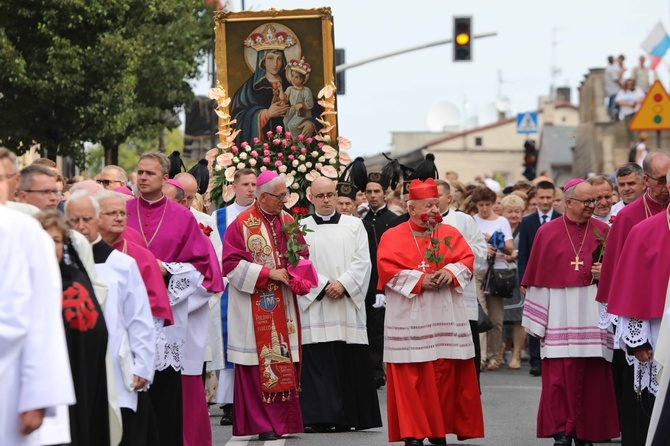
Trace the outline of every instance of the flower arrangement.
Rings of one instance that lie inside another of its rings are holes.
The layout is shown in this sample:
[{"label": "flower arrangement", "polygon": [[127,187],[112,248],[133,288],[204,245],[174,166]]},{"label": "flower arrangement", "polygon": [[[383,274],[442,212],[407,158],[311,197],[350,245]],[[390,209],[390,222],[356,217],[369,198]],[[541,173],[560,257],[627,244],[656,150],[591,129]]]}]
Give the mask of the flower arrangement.
[{"label": "flower arrangement", "polygon": [[285,254],[288,263],[287,270],[290,276],[289,287],[296,295],[304,295],[308,293],[310,289],[316,287],[318,283],[318,278],[314,269],[311,261],[306,259],[301,259],[299,252],[304,250],[308,247],[303,237],[313,230],[308,229],[301,222],[302,218],[309,214],[309,209],[302,207],[296,206],[291,209],[291,213],[294,215],[294,221],[283,226],[281,229],[286,235],[287,239],[287,248]]},{"label": "flower arrangement", "polygon": [[329,134],[336,126],[327,120],[329,115],[335,115],[335,85],[325,86],[318,94],[319,104],[325,109],[316,120],[322,127],[316,136],[293,135],[279,126],[263,135],[237,145],[235,141],[240,129],[232,130],[232,125],[236,123],[227,112],[230,99],[222,88],[212,88],[208,95],[217,102],[216,112],[220,119],[218,134],[221,138],[221,142],[206,154],[212,168],[212,177],[214,182],[211,194],[212,200],[224,206],[233,202],[234,196],[232,185],[236,170],[247,168],[260,172],[267,170],[276,171],[286,182],[289,192],[288,209],[299,203],[305,203],[307,188],[312,181],[322,175],[336,180],[351,159],[345,150],[351,147],[350,141],[342,137],[332,140]]},{"label": "flower arrangement", "polygon": [[444,256],[440,252],[440,243],[443,242],[449,251],[453,253],[453,249],[450,243],[453,236],[448,236],[441,240],[433,236],[434,231],[438,229],[442,224],[443,218],[439,214],[434,217],[435,225],[431,224],[429,215],[427,212],[420,215],[421,221],[426,224],[426,228],[424,232],[411,232],[414,236],[422,238],[429,238],[430,243],[425,253],[426,261],[435,265],[435,269],[439,271],[440,267],[439,264],[444,262]]}]

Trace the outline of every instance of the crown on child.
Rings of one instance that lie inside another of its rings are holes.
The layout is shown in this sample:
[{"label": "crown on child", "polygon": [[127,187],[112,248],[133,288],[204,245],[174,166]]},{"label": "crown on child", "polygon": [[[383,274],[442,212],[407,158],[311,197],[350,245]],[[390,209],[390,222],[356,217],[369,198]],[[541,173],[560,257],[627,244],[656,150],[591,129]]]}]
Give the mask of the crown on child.
[{"label": "crown on child", "polygon": [[264,28],[262,33],[252,33],[244,42],[245,46],[255,49],[256,51],[267,50],[283,50],[288,47],[292,46],[296,43],[296,39],[291,34],[282,31],[278,32],[276,30],[272,25],[268,25]]},{"label": "crown on child", "polygon": [[288,68],[301,74],[306,75],[311,72],[311,66],[304,60],[304,56],[299,60],[295,59],[291,59],[289,63]]}]

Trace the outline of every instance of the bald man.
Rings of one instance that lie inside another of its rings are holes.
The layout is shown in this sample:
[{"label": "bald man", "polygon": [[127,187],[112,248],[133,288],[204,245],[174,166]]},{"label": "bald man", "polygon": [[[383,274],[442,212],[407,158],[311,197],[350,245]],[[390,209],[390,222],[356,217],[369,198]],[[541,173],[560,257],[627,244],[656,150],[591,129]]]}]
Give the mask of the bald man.
[{"label": "bald man", "polygon": [[[306,432],[362,430],[382,426],[367,336],[365,299],[371,272],[371,264],[367,233],[360,219],[336,213],[337,196],[335,182],[325,177],[318,177],[311,185],[309,200],[314,204],[315,214],[303,220],[309,232],[305,237],[310,249],[310,257],[318,274],[319,284],[304,296],[298,296],[302,326],[303,357],[301,405]],[[323,403],[324,398],[328,398],[328,404]]]}]

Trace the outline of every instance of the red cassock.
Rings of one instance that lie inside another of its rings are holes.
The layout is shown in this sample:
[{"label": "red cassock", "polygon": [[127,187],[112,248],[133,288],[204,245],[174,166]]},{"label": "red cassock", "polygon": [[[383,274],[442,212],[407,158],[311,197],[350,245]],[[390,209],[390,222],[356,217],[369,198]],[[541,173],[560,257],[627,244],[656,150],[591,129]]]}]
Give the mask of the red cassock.
[{"label": "red cassock", "polygon": [[[385,347],[384,360],[387,364],[387,404],[389,441],[393,442],[408,438],[443,438],[448,434],[456,434],[459,439],[484,437],[483,416],[476,372],[473,360],[474,348],[461,289],[472,277],[474,255],[461,234],[452,226],[442,225],[431,235],[440,240],[440,254],[444,256],[444,261],[437,264],[431,263],[424,274],[420,265],[427,263],[425,253],[430,241],[412,234],[424,230],[409,222],[388,230],[381,239],[378,251],[379,287],[386,290],[387,301],[385,327]],[[437,269],[447,269],[454,279],[454,284],[434,291],[421,289],[425,275]],[[445,237],[450,237],[450,250],[444,243]]]}]

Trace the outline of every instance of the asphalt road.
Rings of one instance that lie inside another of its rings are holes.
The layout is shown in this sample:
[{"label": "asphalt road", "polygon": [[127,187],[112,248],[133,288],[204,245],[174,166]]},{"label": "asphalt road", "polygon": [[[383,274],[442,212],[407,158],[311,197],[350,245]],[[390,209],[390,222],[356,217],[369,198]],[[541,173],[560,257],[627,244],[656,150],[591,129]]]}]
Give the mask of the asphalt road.
[{"label": "asphalt road", "polygon": [[[528,363],[523,363],[521,370],[510,370],[503,366],[498,372],[482,372],[482,397],[485,427],[485,438],[460,442],[452,435],[447,437],[448,445],[467,445],[476,446],[485,445],[508,446],[553,446],[553,439],[537,439],[535,433],[536,417],[540,394],[541,378],[530,376]],[[211,406],[211,419],[215,445],[240,446],[348,446],[359,445],[372,446],[389,444],[385,427],[357,432],[318,434],[296,434],[274,441],[259,442],[256,437],[232,437],[232,427],[219,425],[221,410],[216,406]],[[379,397],[384,425],[386,425],[386,390],[383,386],[379,391]],[[399,446],[403,443],[393,443]]]}]

